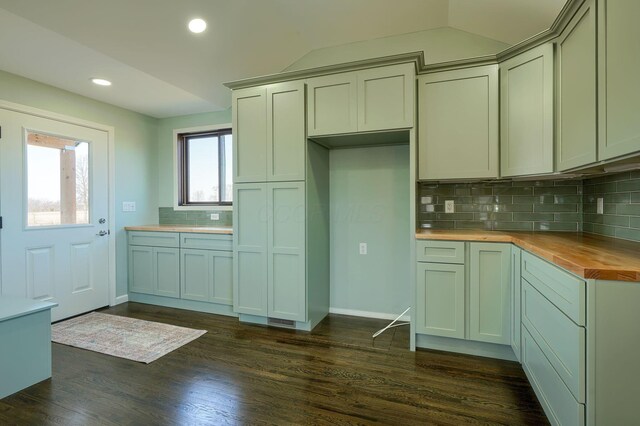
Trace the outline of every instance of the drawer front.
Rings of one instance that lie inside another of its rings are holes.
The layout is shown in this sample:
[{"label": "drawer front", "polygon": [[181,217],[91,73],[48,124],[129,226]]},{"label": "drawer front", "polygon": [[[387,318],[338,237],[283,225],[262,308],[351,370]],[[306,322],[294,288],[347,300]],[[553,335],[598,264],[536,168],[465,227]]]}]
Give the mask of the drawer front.
[{"label": "drawer front", "polygon": [[540,348],[550,363],[572,393],[578,402],[585,403],[585,380],[586,368],[585,329],[575,324],[557,308],[528,283],[525,278],[522,282],[522,322],[530,334],[534,337]]},{"label": "drawer front", "polygon": [[524,278],[550,301],[577,324],[583,326],[585,325],[585,301],[586,285],[585,281],[529,253],[523,251],[522,256],[522,277]]},{"label": "drawer front", "polygon": [[416,253],[417,261],[422,262],[449,263],[464,264],[465,251],[465,243],[460,241],[446,241],[425,240],[416,242]]},{"label": "drawer front", "polygon": [[179,234],[170,232],[159,232],[137,231],[128,231],[128,244],[131,245],[165,247],[170,247],[179,248]]},{"label": "drawer front", "polygon": [[232,236],[224,234],[213,234],[191,233],[180,233],[180,247],[182,248],[211,250],[232,251]]},{"label": "drawer front", "polygon": [[522,352],[523,366],[531,384],[552,425],[568,426],[585,424],[585,406],[577,401],[549,362],[540,348],[524,326],[522,329]]}]

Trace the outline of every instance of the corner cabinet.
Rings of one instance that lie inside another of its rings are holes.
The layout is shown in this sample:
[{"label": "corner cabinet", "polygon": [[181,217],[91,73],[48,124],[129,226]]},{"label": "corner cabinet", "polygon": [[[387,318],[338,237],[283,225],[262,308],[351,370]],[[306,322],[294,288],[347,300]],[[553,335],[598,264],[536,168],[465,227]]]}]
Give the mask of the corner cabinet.
[{"label": "corner cabinet", "polygon": [[499,129],[498,68],[497,64],[480,67],[421,75],[418,79],[419,125],[418,130],[418,171],[420,180],[462,179],[479,178],[497,178],[499,174],[498,167]]},{"label": "corner cabinet", "polygon": [[554,88],[553,44],[549,43],[525,52],[500,64],[500,104],[501,126],[501,177],[511,177],[552,173],[554,169]]},{"label": "corner cabinet", "polygon": [[305,153],[304,144],[300,142],[305,140],[304,110],[305,104],[305,86],[303,82],[296,81],[244,89],[234,90],[232,98],[233,105],[234,157],[234,182],[239,183],[273,181],[288,181],[305,180]]},{"label": "corner cabinet", "polygon": [[637,113],[640,109],[640,86],[637,81],[640,73],[640,51],[637,46],[640,35],[640,27],[637,20],[640,15],[640,1],[600,0],[598,4],[598,67],[600,120],[599,125],[599,160],[605,160],[640,152],[640,121]]},{"label": "corner cabinet", "polygon": [[308,90],[308,104],[307,115],[309,136],[319,136],[412,128],[414,123],[415,82],[415,65],[411,63],[381,67],[311,78],[307,80]]},{"label": "corner cabinet", "polygon": [[587,165],[597,160],[597,91],[596,68],[596,11],[595,0],[587,0],[575,15],[556,42],[557,90],[557,111],[556,162],[558,172]]}]

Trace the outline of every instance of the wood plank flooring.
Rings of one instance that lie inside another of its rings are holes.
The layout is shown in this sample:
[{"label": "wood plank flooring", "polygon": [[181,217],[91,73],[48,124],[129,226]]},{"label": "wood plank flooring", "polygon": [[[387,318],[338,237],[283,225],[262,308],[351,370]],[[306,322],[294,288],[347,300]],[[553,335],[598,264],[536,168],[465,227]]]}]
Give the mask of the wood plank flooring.
[{"label": "wood plank flooring", "polygon": [[548,423],[519,363],[433,351],[408,352],[408,327],[397,328],[372,342],[371,333],[385,325],[385,321],[330,315],[311,333],[241,324],[233,318],[133,303],[127,303],[101,312],[208,330],[207,334],[148,365],[53,343],[53,378],[33,386],[0,401],[0,424],[38,425],[55,424],[59,425],[236,424],[385,424],[402,425],[425,424],[522,424],[539,425]]}]

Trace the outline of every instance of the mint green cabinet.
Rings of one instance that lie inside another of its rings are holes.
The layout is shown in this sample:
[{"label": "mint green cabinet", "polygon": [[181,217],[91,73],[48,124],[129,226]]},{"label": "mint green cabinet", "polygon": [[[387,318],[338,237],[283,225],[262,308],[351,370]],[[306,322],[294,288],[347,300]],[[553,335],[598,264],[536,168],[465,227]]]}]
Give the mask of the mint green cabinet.
[{"label": "mint green cabinet", "polygon": [[415,67],[412,63],[375,68],[311,78],[307,80],[308,90],[307,119],[309,136],[319,136],[410,128],[414,126],[415,96]]},{"label": "mint green cabinet", "polygon": [[234,184],[234,209],[233,214],[234,230],[233,287],[233,304],[235,312],[259,316],[267,316],[267,279],[268,275],[267,258],[267,183],[256,183],[254,184]]},{"label": "mint green cabinet", "polygon": [[597,157],[597,100],[596,61],[596,11],[595,0],[588,0],[579,10],[556,42],[557,88],[557,111],[556,162],[558,172],[586,165],[595,162]]},{"label": "mint green cabinet", "polygon": [[481,243],[471,242],[470,246],[469,293],[469,338],[472,340],[507,345],[511,343],[510,337],[511,317],[510,307],[511,281],[510,271],[511,257],[511,245],[499,243]]},{"label": "mint green cabinet", "polygon": [[637,114],[640,109],[640,86],[637,80],[640,73],[640,51],[637,44],[640,39],[640,27],[637,20],[640,15],[640,2],[631,0],[600,0],[598,4],[598,66],[600,119],[599,124],[599,159],[604,160],[640,152],[640,121]]},{"label": "mint green cabinet", "polygon": [[461,264],[424,263],[418,262],[417,269],[416,333],[464,339],[465,333],[465,266]]},{"label": "mint green cabinet", "polygon": [[181,269],[181,290],[183,299],[211,302],[226,305],[232,305],[232,261],[233,257],[232,252],[228,251],[189,249],[181,249],[180,253]]},{"label": "mint green cabinet", "polygon": [[418,79],[419,122],[418,131],[418,167],[419,179],[427,180],[485,178],[497,178],[499,174],[498,167],[499,130],[498,65],[489,65],[480,67],[421,75]]},{"label": "mint green cabinet", "polygon": [[179,255],[179,248],[141,246],[129,245],[129,252],[128,266],[129,270],[129,287],[130,291],[139,293],[156,295],[176,298],[180,296]]},{"label": "mint green cabinet", "polygon": [[522,249],[512,245],[511,250],[511,313],[511,347],[518,361],[521,361],[521,257]]},{"label": "mint green cabinet", "polygon": [[525,52],[500,64],[500,102],[501,130],[500,153],[501,175],[507,177],[552,173],[554,169],[554,101],[553,97],[554,89],[553,44],[549,43]]},{"label": "mint green cabinet", "polygon": [[306,132],[305,127],[305,86],[303,82],[288,82],[253,88],[234,90],[233,95],[234,164],[234,182],[239,183],[254,182],[303,180],[305,175]]}]

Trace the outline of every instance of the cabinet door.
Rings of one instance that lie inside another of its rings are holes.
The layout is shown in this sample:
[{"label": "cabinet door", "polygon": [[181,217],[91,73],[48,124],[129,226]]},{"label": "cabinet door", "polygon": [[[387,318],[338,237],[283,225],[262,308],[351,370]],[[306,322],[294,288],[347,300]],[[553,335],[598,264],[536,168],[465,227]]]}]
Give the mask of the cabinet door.
[{"label": "cabinet door", "polygon": [[232,95],[233,135],[234,141],[233,146],[234,182],[266,182],[267,149],[266,108],[266,89],[262,87],[237,90],[234,90]]},{"label": "cabinet door", "polygon": [[415,87],[415,64],[402,64],[393,66],[376,68],[357,72],[358,126],[358,132],[405,128],[412,128],[414,123]]},{"label": "cabinet door", "polygon": [[556,157],[557,169],[561,171],[586,165],[596,161],[597,139],[596,70],[594,65],[596,61],[596,19],[595,0],[590,0],[585,3],[574,17],[557,42],[557,126]]},{"label": "cabinet door", "polygon": [[268,86],[266,93],[267,99],[267,180],[272,181],[285,181],[304,180],[306,160],[305,156],[306,150],[305,115],[305,87],[303,82],[291,82]]},{"label": "cabinet door", "polygon": [[234,202],[233,221],[234,225],[233,292],[233,304],[235,312],[261,316],[267,316],[267,195],[267,184],[234,184]]},{"label": "cabinet door", "polygon": [[211,280],[210,295],[209,300],[216,303],[228,305],[232,305],[233,301],[233,272],[233,256],[232,252],[224,251],[209,251],[209,257],[210,267],[212,282]]},{"label": "cabinet door", "polygon": [[469,300],[469,339],[486,342],[509,345],[511,343],[510,332],[511,323],[510,298],[511,279],[510,270],[511,255],[510,244],[488,243],[470,243],[470,274],[469,281],[470,285]]},{"label": "cabinet door", "polygon": [[501,100],[500,106],[501,112],[501,173],[504,177],[553,173],[553,44],[546,44],[530,50],[501,64],[500,68]]},{"label": "cabinet door", "polygon": [[598,2],[599,35],[598,66],[600,114],[599,131],[599,159],[604,160],[640,151],[640,121],[637,116],[640,109],[640,85],[637,80],[640,73],[640,51],[637,44],[640,39],[640,27],[637,20],[640,15],[640,2],[632,0],[604,0]]},{"label": "cabinet door", "polygon": [[308,136],[315,136],[357,132],[357,86],[355,73],[344,73],[313,78],[307,80],[308,94]]},{"label": "cabinet door", "polygon": [[417,270],[417,316],[416,333],[465,339],[465,283],[464,274],[465,266],[457,264],[418,263]]},{"label": "cabinet door", "polygon": [[128,268],[129,290],[133,292],[149,294],[155,294],[154,274],[153,248],[145,246],[135,246],[129,245]]},{"label": "cabinet door", "polygon": [[467,178],[498,178],[498,65],[491,65],[482,67],[423,75],[419,77],[419,140],[418,144],[419,158],[419,179],[428,180]]},{"label": "cabinet door", "polygon": [[165,248],[157,247],[153,249],[154,269],[155,295],[178,298],[180,295],[180,270],[179,249],[175,248]]},{"label": "cabinet door", "polygon": [[511,304],[512,308],[511,315],[511,346],[518,361],[521,361],[521,266],[521,249],[515,246],[511,246]]},{"label": "cabinet door", "polygon": [[210,269],[210,252],[205,250],[187,249],[181,249],[181,282],[182,298],[190,300],[205,301],[209,301],[209,289],[211,280]]},{"label": "cabinet door", "polygon": [[306,322],[306,270],[305,247],[305,186],[304,182],[268,184],[268,204],[271,210],[269,217],[268,236],[268,295],[269,306],[268,311],[269,317]]}]

